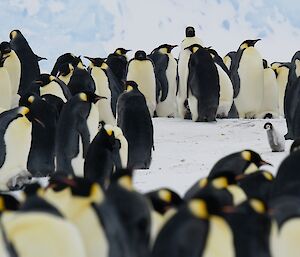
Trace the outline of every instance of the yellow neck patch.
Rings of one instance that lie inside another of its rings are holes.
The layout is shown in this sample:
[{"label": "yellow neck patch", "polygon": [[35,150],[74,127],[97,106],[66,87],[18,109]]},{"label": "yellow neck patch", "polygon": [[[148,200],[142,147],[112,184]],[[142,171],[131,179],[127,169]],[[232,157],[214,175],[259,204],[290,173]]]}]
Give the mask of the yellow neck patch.
[{"label": "yellow neck patch", "polygon": [[220,177],[212,180],[212,184],[215,188],[220,189],[226,188],[228,185],[228,181],[226,177]]},{"label": "yellow neck patch", "polygon": [[265,206],[262,201],[261,201],[257,199],[251,199],[250,202],[251,207],[258,213],[262,214],[266,212],[266,210]]},{"label": "yellow neck patch", "polygon": [[243,50],[249,47],[247,43],[245,43],[241,45],[240,48],[242,50]]},{"label": "yellow neck patch", "polygon": [[124,188],[128,190],[128,191],[132,191],[134,190],[132,180],[130,176],[125,176],[121,177],[118,181],[119,185]]},{"label": "yellow neck patch", "polygon": [[104,199],[104,194],[99,184],[95,183],[91,186],[90,197],[93,202],[100,204],[98,203],[101,203]]},{"label": "yellow neck patch", "polygon": [[16,31],[12,31],[11,34],[12,39],[13,39],[17,36],[17,32]]},{"label": "yellow neck patch", "polygon": [[252,158],[251,153],[252,152],[247,151],[243,151],[241,154],[242,158],[246,161],[251,161],[251,156]]},{"label": "yellow neck patch", "polygon": [[79,96],[79,98],[83,101],[87,101],[87,95],[84,93],[80,93]]},{"label": "yellow neck patch", "polygon": [[204,178],[200,180],[198,184],[200,188],[204,188],[208,183],[208,179],[206,178]]},{"label": "yellow neck patch", "polygon": [[126,91],[129,92],[133,90],[133,87],[131,86],[127,86],[127,87]]},{"label": "yellow neck patch", "polygon": [[198,199],[200,200],[192,200],[188,203],[188,207],[192,214],[197,217],[201,219],[207,219],[209,215],[207,209],[207,207],[205,201]]},{"label": "yellow neck patch", "polygon": [[172,195],[169,191],[165,190],[159,190],[158,194],[159,196],[159,198],[168,203],[170,203],[172,199]]},{"label": "yellow neck patch", "polygon": [[106,70],[109,66],[105,63],[103,62],[101,66],[101,68]]},{"label": "yellow neck patch", "polygon": [[23,116],[27,114],[29,112],[29,108],[25,107],[20,107],[19,114],[22,114]]},{"label": "yellow neck patch", "polygon": [[265,171],[264,170],[263,175],[267,180],[272,181],[274,179],[272,174],[269,172]]}]

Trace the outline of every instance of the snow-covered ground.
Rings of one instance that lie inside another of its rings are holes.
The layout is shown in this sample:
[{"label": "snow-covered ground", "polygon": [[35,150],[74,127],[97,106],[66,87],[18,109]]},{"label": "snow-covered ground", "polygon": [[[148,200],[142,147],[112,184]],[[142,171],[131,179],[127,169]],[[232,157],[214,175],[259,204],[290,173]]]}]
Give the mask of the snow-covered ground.
[{"label": "snow-covered ground", "polygon": [[[255,151],[262,155],[263,159],[273,164],[273,167],[266,166],[261,167],[268,170],[275,174],[280,163],[288,154],[292,141],[286,141],[286,151],[281,153],[275,153],[271,152],[267,139],[267,135],[263,127],[267,120],[219,120],[213,123],[196,123],[191,121],[178,119],[156,118],[153,119],[155,138],[155,149],[151,166],[149,170],[136,170],[134,180],[137,189],[144,192],[164,186],[172,189],[182,194],[198,179],[207,175],[216,161],[228,154],[245,149],[250,149]],[[274,127],[284,135],[286,132],[286,124],[284,119],[270,120]]]}]

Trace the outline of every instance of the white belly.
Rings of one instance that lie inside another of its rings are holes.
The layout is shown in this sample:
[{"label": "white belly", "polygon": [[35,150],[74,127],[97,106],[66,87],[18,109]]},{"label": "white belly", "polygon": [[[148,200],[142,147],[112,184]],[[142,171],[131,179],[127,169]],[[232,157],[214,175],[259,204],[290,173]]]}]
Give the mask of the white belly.
[{"label": "white belly", "polygon": [[278,77],[277,78],[278,90],[278,94],[279,100],[278,98],[279,106],[279,112],[280,116],[284,117],[284,100],[285,92],[288,80],[289,69],[285,67],[282,67],[278,69],[279,71]]},{"label": "white belly", "polygon": [[7,70],[8,71],[11,83],[11,90],[12,96],[15,96],[17,94],[19,87],[21,75],[21,64],[15,52],[14,53],[13,49],[6,60],[5,59],[4,66]]},{"label": "white belly", "polygon": [[189,90],[189,95],[188,102],[192,117],[193,122],[194,121],[197,121],[199,116],[198,109],[198,99],[194,96],[192,94],[191,90]]},{"label": "white belly", "polygon": [[0,190],[7,190],[7,182],[11,179],[16,176],[20,173],[27,171],[27,161],[30,149],[31,143],[31,134],[32,126],[30,122],[24,117],[22,117],[17,119],[10,123],[8,127],[4,136],[4,140],[6,144],[6,156],[5,161],[3,165],[0,170]]},{"label": "white belly", "polygon": [[169,55],[169,61],[168,66],[166,71],[166,75],[168,82],[168,93],[167,97],[163,102],[159,102],[157,105],[156,111],[158,116],[161,117],[171,117],[169,116],[176,117],[177,115],[176,92],[177,88],[176,73],[177,75],[177,63],[173,56],[171,54],[167,54]]},{"label": "white belly", "polygon": [[240,79],[240,91],[238,95],[235,100],[236,106],[241,118],[249,118],[257,116],[261,108],[262,103],[263,99],[263,75],[263,68],[262,59],[260,55],[255,48],[249,46],[244,52],[240,61],[238,72]]},{"label": "white belly", "polygon": [[40,88],[40,95],[42,96],[48,94],[50,94],[58,97],[64,101],[64,103],[68,101],[67,100],[64,95],[63,92],[63,91],[57,82],[53,81],[51,81],[47,86],[41,87]]},{"label": "white belly", "polygon": [[2,67],[1,69],[0,67],[0,107],[5,109],[8,110],[11,108],[12,100],[12,92],[10,78],[6,68]]}]

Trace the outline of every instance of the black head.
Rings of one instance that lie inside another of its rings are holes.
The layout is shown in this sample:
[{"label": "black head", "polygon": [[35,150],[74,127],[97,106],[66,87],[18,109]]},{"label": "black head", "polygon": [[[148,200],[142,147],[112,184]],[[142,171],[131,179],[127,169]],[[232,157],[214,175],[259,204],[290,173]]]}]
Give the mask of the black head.
[{"label": "black head", "polygon": [[55,77],[49,74],[43,73],[45,74],[40,74],[38,78],[33,82],[37,84],[40,86],[45,86],[49,84],[50,83],[55,79]]},{"label": "black head", "polygon": [[74,72],[74,66],[72,64],[68,63],[65,63],[61,65],[58,71],[58,76],[57,74],[58,78],[60,76],[65,76],[69,75],[73,70]]},{"label": "black head", "polygon": [[174,48],[178,46],[179,45],[171,45],[167,44],[163,44],[161,45],[154,50],[160,50],[167,53],[171,53],[171,52]]},{"label": "black head", "polygon": [[268,68],[268,64],[267,60],[263,59],[263,65],[264,69]]},{"label": "black head", "polygon": [[245,150],[241,152],[241,157],[246,161],[250,163],[254,163],[257,167],[260,167],[264,165],[269,165],[273,166],[271,164],[263,160],[262,159],[260,155],[254,151],[250,150]]},{"label": "black head", "polygon": [[125,84],[125,89],[127,92],[138,89],[138,84],[134,81],[126,81]]},{"label": "black head", "polygon": [[295,60],[300,60],[300,51],[297,51],[292,58],[292,61],[290,62],[294,63],[297,61]]},{"label": "black head", "polygon": [[245,40],[240,46],[241,49],[245,49],[249,47],[254,47],[257,42],[261,40],[262,39],[257,39],[253,40]]},{"label": "black head", "polygon": [[107,99],[107,97],[98,96],[98,95],[94,93],[89,91],[84,91],[86,92],[81,92],[77,94],[77,97],[81,100],[79,101],[94,103],[94,104],[101,99]]},{"label": "black head", "polygon": [[134,59],[139,60],[146,60],[147,58],[146,52],[141,50],[138,50],[135,54]]},{"label": "black head", "polygon": [[10,53],[11,51],[12,50],[9,42],[3,41],[0,45],[0,50],[1,54],[5,55],[6,54]]},{"label": "black head", "polygon": [[11,195],[7,194],[1,194],[0,197],[0,212],[5,211],[15,211],[19,209],[20,207],[20,203],[16,198]]},{"label": "black head", "polygon": [[101,67],[104,62],[105,64],[105,60],[107,59],[103,58],[98,58],[100,57],[95,58],[84,56],[84,58],[89,59],[87,60],[91,61],[92,64],[97,67]]},{"label": "black head", "polygon": [[296,138],[298,139],[295,139],[290,148],[290,153],[297,151],[299,151],[300,149],[300,138]]},{"label": "black head", "polygon": [[197,52],[199,49],[203,49],[204,48],[200,45],[198,44],[194,44],[190,46],[185,48],[185,50],[189,50],[193,53]]},{"label": "black head", "polygon": [[188,26],[185,31],[186,37],[194,37],[195,35],[195,31],[194,27],[190,26]]},{"label": "black head", "polygon": [[268,130],[272,130],[273,129],[273,125],[269,122],[268,122],[264,124],[264,129]]},{"label": "black head", "polygon": [[20,30],[14,30],[12,31],[11,31],[9,36],[10,38],[10,40],[12,40],[18,37],[18,36],[22,36],[23,38],[22,32],[21,34]]},{"label": "black head", "polygon": [[128,54],[126,53],[131,51],[132,50],[127,50],[123,48],[117,48],[114,53],[119,55],[123,55],[121,56]]}]

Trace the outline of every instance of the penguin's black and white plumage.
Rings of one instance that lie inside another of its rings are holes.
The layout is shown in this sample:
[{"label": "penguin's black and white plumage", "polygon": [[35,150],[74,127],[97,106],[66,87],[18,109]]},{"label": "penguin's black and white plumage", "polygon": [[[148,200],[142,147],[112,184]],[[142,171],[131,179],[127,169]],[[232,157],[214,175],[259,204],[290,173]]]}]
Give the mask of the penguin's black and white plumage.
[{"label": "penguin's black and white plumage", "polygon": [[210,48],[211,49],[208,49],[212,57],[217,68],[219,77],[220,93],[219,104],[217,112],[217,117],[222,118],[227,118],[230,110],[233,104],[233,98],[234,90],[233,85],[230,78],[230,72],[224,63],[222,59],[214,49]]},{"label": "penguin's black and white plumage", "polygon": [[268,123],[265,123],[264,128],[267,132],[268,140],[272,152],[281,152],[285,151],[285,140],[284,136],[277,131],[270,122],[266,122]]},{"label": "penguin's black and white plumage", "polygon": [[232,64],[234,61],[235,55],[236,57],[236,52],[234,51],[230,51],[232,52],[227,53],[224,57],[223,59],[224,63],[229,71],[231,71],[232,65]]},{"label": "penguin's black and white plumage", "polygon": [[263,99],[263,82],[264,84],[263,65],[262,58],[259,52],[254,47],[256,43],[259,39],[255,40],[247,40],[242,43],[239,48],[232,64],[231,74],[231,78],[235,87],[234,100],[240,118],[253,118],[257,117],[262,105]]},{"label": "penguin's black and white plumage", "polygon": [[126,80],[126,70],[128,62],[126,54],[130,51],[132,51],[122,48],[117,48],[114,52],[114,53],[109,54],[106,60],[107,65],[108,65],[118,80],[121,82]]},{"label": "penguin's black and white plumage", "polygon": [[218,108],[219,104],[220,94],[220,88],[218,71],[213,59],[208,49],[206,49],[199,45],[194,44],[188,48],[192,53],[190,57],[189,63],[188,88],[188,102],[189,106],[192,116],[192,121],[215,121]]},{"label": "penguin's black and white plumage", "polygon": [[21,72],[20,83],[18,91],[19,95],[21,95],[26,92],[27,88],[33,80],[34,80],[39,76],[40,72],[38,61],[42,59],[43,58],[38,57],[32,50],[27,41],[23,35],[19,30],[13,30],[10,34],[10,43],[11,47],[16,53],[20,61],[21,65]]},{"label": "penguin's black and white plumage", "polygon": [[151,59],[147,57],[145,51],[140,50],[135,53],[134,58],[129,61],[127,68],[127,81],[134,81],[139,85],[139,90],[145,97],[146,101],[151,117],[153,117],[155,109],[157,104],[156,87],[156,79],[154,69],[154,65]]},{"label": "penguin's black and white plumage", "polygon": [[151,225],[150,204],[144,195],[141,194],[136,191],[133,186],[132,175],[132,170],[128,169],[123,169],[115,171],[111,178],[111,183],[106,194],[108,201],[110,201],[116,210],[121,223],[125,230],[126,236],[128,240],[128,245],[132,253],[135,253],[131,256],[150,256],[150,239]]},{"label": "penguin's black and white plumage", "polygon": [[173,56],[171,52],[174,47],[178,47],[175,45],[163,44],[153,50],[149,56],[150,60],[151,58],[154,63],[156,69],[154,69],[157,81],[159,84],[159,97],[156,109],[156,113],[158,117],[176,117],[177,115],[176,95],[177,87],[177,62]]},{"label": "penguin's black and white plumage", "polygon": [[83,69],[84,67],[82,62],[80,58],[71,53],[66,53],[58,57],[55,63],[51,72],[51,75],[56,76],[57,76],[61,68],[64,64],[70,64],[74,67],[79,67]]},{"label": "penguin's black and white plumage", "polygon": [[15,51],[11,48],[10,43],[6,42],[2,42],[0,45],[0,50],[4,59],[4,63],[3,65],[6,69],[8,73],[10,81],[11,89],[12,102],[11,105],[13,108],[17,106],[17,103],[19,99],[18,91],[20,83],[21,73],[21,64],[19,59]]},{"label": "penguin's black and white plumage", "polygon": [[263,160],[259,154],[251,150],[242,150],[244,151],[237,152],[224,157],[217,162],[216,163],[211,170],[208,176],[209,177],[213,177],[215,176],[219,173],[221,173],[225,171],[231,171],[235,173],[236,175],[247,174],[255,172],[262,166],[265,165],[272,165],[267,162]]},{"label": "penguin's black and white plumage", "polygon": [[197,44],[202,45],[202,41],[195,35],[195,29],[190,26],[186,28],[185,33],[186,38],[182,41],[181,46],[178,63],[178,83],[177,98],[177,102],[178,114],[180,118],[188,118],[189,116],[189,112],[187,103],[188,93],[187,88],[189,72],[189,61],[191,53],[192,52],[186,48],[192,45]]},{"label": "penguin's black and white plumage", "polygon": [[0,98],[0,107],[6,110],[10,109],[12,105],[12,93],[10,77],[8,72],[4,65],[5,59],[8,57],[3,57],[3,56],[0,51],[0,93],[1,91]]},{"label": "penguin's black and white plumage", "polygon": [[152,150],[154,142],[153,137],[153,126],[150,114],[146,104],[146,100],[143,94],[138,89],[138,84],[133,81],[126,81],[127,90],[119,97],[117,105],[117,124],[122,130],[124,135],[128,142],[128,164],[127,164],[129,168],[135,168],[148,169],[150,166],[152,158]]},{"label": "penguin's black and white plumage", "polygon": [[101,101],[97,103],[99,111],[99,121],[103,121],[107,124],[116,125],[116,107],[117,99],[121,92],[117,89],[119,88],[114,86],[114,81],[111,80],[107,71],[107,65],[104,59],[99,58],[84,57],[86,58],[91,61],[91,62],[88,68],[95,82],[96,92],[99,95],[107,97]]},{"label": "penguin's black and white plumage", "polygon": [[56,141],[56,155],[57,171],[60,173],[81,176],[83,176],[83,168],[84,162],[88,149],[90,143],[98,131],[99,117],[98,111],[95,103],[102,98],[90,92],[82,92],[72,97],[63,107],[57,126]]},{"label": "penguin's black and white plumage", "polygon": [[289,71],[291,64],[289,63],[282,63],[276,62],[271,64],[271,67],[274,71],[276,75],[276,77],[278,88],[278,97],[279,111],[279,115],[282,117],[284,117],[284,101],[285,91],[287,86],[288,80]]},{"label": "penguin's black and white plumage", "polygon": [[260,118],[278,118],[279,116],[278,86],[277,84],[276,75],[273,69],[269,66],[267,61],[263,58],[264,72],[264,86],[263,101],[262,103],[260,112],[257,117]]}]

